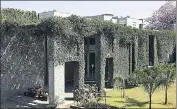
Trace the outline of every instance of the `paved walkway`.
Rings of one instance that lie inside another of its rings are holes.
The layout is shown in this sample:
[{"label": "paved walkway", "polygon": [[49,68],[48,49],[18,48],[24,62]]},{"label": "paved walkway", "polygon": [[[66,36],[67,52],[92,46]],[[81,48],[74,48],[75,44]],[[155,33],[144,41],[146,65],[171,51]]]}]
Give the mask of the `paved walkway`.
[{"label": "paved walkway", "polygon": [[[49,101],[45,101],[35,100],[34,98],[25,96],[16,96],[14,97],[13,97],[6,102],[1,104],[1,108],[46,108],[46,107],[49,103]],[[71,105],[74,105],[73,94],[72,92],[68,92],[68,90],[65,94],[65,98],[64,103],[58,106],[57,108],[70,108]],[[107,92],[113,89],[106,89]]]},{"label": "paved walkway", "polygon": [[35,98],[24,96],[15,96],[11,98],[6,102],[1,104],[1,108],[44,108],[50,103],[47,101],[42,101],[33,99]]}]

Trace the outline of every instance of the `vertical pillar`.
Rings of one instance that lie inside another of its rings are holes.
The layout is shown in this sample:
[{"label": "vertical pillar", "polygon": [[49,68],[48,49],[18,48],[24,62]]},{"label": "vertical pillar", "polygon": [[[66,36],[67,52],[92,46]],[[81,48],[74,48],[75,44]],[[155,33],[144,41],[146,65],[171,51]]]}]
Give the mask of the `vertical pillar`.
[{"label": "vertical pillar", "polygon": [[97,36],[96,39],[96,50],[95,55],[96,53],[96,60],[95,58],[96,64],[95,68],[96,66],[95,72],[96,70],[96,76],[97,80],[96,78],[96,83],[98,87],[99,90],[102,90],[105,86],[105,72],[106,60],[104,51],[106,50],[104,50],[105,44],[105,37],[103,36]]},{"label": "vertical pillar", "polygon": [[[48,60],[47,58],[48,62],[48,79],[49,87],[48,85],[49,89],[49,103],[54,103],[54,56],[53,58],[54,54],[54,44],[52,39],[48,37],[47,38],[47,42],[48,42],[47,46],[48,52],[47,51],[47,56]],[[49,54],[50,51],[50,56]]]},{"label": "vertical pillar", "polygon": [[134,65],[134,69],[133,67],[134,70],[138,68],[138,37],[137,37],[134,44],[134,61],[133,59]]},{"label": "vertical pillar", "polygon": [[78,71],[76,71],[76,73],[74,75],[74,88],[82,88],[84,84],[85,71],[85,67],[84,52],[84,45],[83,41],[84,43],[84,38],[82,38],[80,42],[78,43],[80,43],[79,46],[80,49],[79,54],[79,59],[80,61],[78,63],[78,69],[77,67]]},{"label": "vertical pillar", "polygon": [[130,43],[129,46],[129,76],[132,72],[132,43]]},{"label": "vertical pillar", "polygon": [[64,100],[64,91],[65,87],[64,80],[65,79],[64,76],[64,67],[65,69],[64,65],[59,65],[58,61],[56,57],[57,54],[56,53],[57,43],[52,39],[54,38],[48,38],[48,54],[47,52],[48,58],[48,67],[49,89],[49,101],[50,105],[52,103],[58,104]]},{"label": "vertical pillar", "polygon": [[157,47],[157,41],[155,35],[154,37],[154,65],[157,65],[158,64],[158,60]]}]

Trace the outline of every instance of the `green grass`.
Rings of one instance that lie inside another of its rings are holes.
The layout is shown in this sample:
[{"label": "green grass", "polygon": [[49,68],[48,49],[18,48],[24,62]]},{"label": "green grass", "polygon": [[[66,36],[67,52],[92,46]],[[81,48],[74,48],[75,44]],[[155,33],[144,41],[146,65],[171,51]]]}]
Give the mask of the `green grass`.
[{"label": "green grass", "polygon": [[[121,90],[112,90],[108,92],[107,93],[107,99],[106,97],[107,104],[118,107],[136,108],[148,108],[149,106],[149,99],[148,94],[142,89],[144,88],[138,87],[134,87],[136,88],[126,89],[125,92],[126,97],[125,98],[121,98]],[[164,103],[165,94],[165,91],[162,89],[157,89],[152,96],[152,108],[176,108],[176,82],[170,86],[168,90],[168,104],[166,105],[162,104]],[[103,103],[105,102],[103,98],[100,102]]]}]

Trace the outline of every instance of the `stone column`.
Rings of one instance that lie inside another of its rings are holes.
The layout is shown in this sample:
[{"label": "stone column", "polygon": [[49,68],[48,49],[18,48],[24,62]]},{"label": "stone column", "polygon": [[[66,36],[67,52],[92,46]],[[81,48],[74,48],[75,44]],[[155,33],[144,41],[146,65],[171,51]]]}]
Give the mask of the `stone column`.
[{"label": "stone column", "polygon": [[157,41],[155,35],[154,37],[154,65],[157,65],[158,64],[158,60],[157,47]]},{"label": "stone column", "polygon": [[57,44],[56,43],[53,39],[53,38],[49,37],[51,38],[48,38],[48,54],[47,52],[48,58],[48,67],[49,83],[49,102],[50,104],[54,103],[58,105],[58,104],[64,100],[64,91],[65,87],[64,80],[65,79],[64,76],[64,63],[63,65],[59,65],[56,56],[57,55],[59,54],[56,54],[56,48]]},{"label": "stone column", "polygon": [[138,37],[137,37],[134,44],[134,61],[133,59],[134,63],[134,70],[138,68],[139,68],[138,65]]},{"label": "stone column", "polygon": [[95,68],[96,74],[96,83],[98,87],[99,90],[102,90],[105,86],[105,72],[106,60],[104,50],[105,52],[104,48],[105,50],[104,46],[105,48],[105,37],[103,36],[96,36],[96,45],[95,49],[96,47],[96,53],[95,51],[96,56],[95,58],[96,64]]},{"label": "stone column", "polygon": [[82,88],[84,84],[85,72],[85,67],[84,52],[84,45],[83,41],[84,43],[84,39],[83,37],[79,43],[79,49],[80,47],[79,54],[79,62],[78,60],[79,64],[78,62],[78,69],[77,67],[78,71],[75,72],[74,77],[74,88]]}]

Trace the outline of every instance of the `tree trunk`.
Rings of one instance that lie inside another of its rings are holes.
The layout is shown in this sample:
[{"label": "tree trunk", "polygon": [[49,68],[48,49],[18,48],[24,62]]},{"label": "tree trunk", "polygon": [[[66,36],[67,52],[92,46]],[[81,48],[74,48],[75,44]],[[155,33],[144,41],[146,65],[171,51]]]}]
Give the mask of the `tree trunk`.
[{"label": "tree trunk", "polygon": [[125,91],[123,86],[123,99],[125,96]]},{"label": "tree trunk", "polygon": [[151,109],[151,100],[152,94],[150,92],[149,97],[149,109]]},{"label": "tree trunk", "polygon": [[165,86],[165,104],[167,104],[167,92],[168,88],[169,87]]},{"label": "tree trunk", "polygon": [[124,87],[125,89],[125,83],[123,79],[123,99],[125,96],[125,92]]},{"label": "tree trunk", "polygon": [[123,86],[121,89],[121,97],[123,97]]}]

